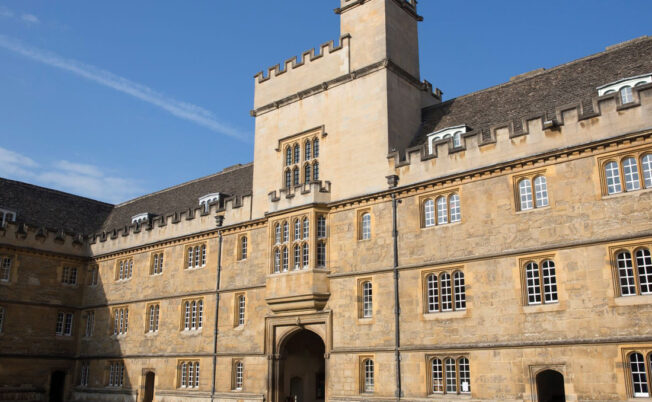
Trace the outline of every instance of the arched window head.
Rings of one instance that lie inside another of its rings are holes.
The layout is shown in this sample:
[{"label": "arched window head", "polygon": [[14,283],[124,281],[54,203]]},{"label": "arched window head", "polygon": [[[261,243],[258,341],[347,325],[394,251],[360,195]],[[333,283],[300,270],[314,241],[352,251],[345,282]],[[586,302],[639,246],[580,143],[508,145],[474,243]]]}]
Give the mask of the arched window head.
[{"label": "arched window head", "polygon": [[305,159],[306,161],[311,159],[311,144],[310,140],[307,140],[305,143]]},{"label": "arched window head", "polygon": [[627,104],[633,102],[633,91],[631,86],[626,86],[622,88],[621,87],[620,92],[621,100],[622,104]]},{"label": "arched window head", "polygon": [[652,257],[650,251],[646,248],[641,248],[636,251],[636,263],[638,275],[639,283],[639,288],[640,294],[644,295],[648,295],[652,294]]},{"label": "arched window head", "polygon": [[518,182],[519,194],[520,206],[520,210],[528,210],[533,208],[533,199],[532,188],[531,183],[529,179],[523,179]]},{"label": "arched window head", "polygon": [[640,185],[638,169],[636,158],[628,157],[622,160],[626,191],[634,191],[640,189]]},{"label": "arched window head", "polygon": [[435,225],[435,216],[434,201],[431,199],[427,199],[424,203],[424,226],[426,227],[430,227]]},{"label": "arched window head", "polygon": [[309,222],[308,218],[304,218],[303,221],[303,239],[308,239],[309,237]]},{"label": "arched window head", "polygon": [[440,287],[441,307],[441,311],[453,311],[452,290],[451,277],[449,273],[445,272],[440,274]]},{"label": "arched window head", "polygon": [[243,386],[244,372],[244,365],[241,361],[237,361],[235,364],[234,369],[234,389],[237,390],[242,390]]},{"label": "arched window head", "polygon": [[300,149],[299,145],[295,145],[294,148],[294,163],[296,164],[300,162]]},{"label": "arched window head", "polygon": [[618,162],[612,161],[605,164],[605,174],[607,189],[607,194],[614,194],[622,192],[622,188],[619,169]]},{"label": "arched window head", "polygon": [[426,276],[427,296],[427,312],[432,313],[439,312],[439,288],[438,279],[437,275],[433,273]]},{"label": "arched window head", "polygon": [[288,271],[289,263],[289,258],[288,251],[287,247],[283,247],[282,250],[282,270],[283,272],[287,272]]},{"label": "arched window head", "polygon": [[369,359],[365,359],[363,362],[364,378],[363,391],[366,393],[374,393],[374,364],[373,360]]},{"label": "arched window head", "polygon": [[443,365],[441,359],[437,358],[433,358],[431,361],[431,393],[444,393],[444,382],[443,384],[444,376],[444,370]]},{"label": "arched window head", "polygon": [[633,267],[633,263],[630,252],[625,251],[617,254],[616,260],[617,262],[620,290],[621,296],[627,296],[636,295],[636,286]]},{"label": "arched window head", "polygon": [[286,166],[290,166],[292,163],[292,152],[290,147],[286,147],[285,154],[286,152]]},{"label": "arched window head", "polygon": [[307,269],[309,266],[309,245],[306,243],[304,243],[302,247],[302,264],[304,269]]},{"label": "arched window head", "polygon": [[461,146],[462,144],[462,140],[461,135],[462,137],[462,132],[460,131],[458,131],[454,133],[453,138],[453,146],[456,147],[456,148]]},{"label": "arched window head", "polygon": [[445,367],[446,389],[446,393],[457,393],[457,376],[455,360],[451,358],[447,358],[445,361]]},{"label": "arched window head", "polygon": [[450,219],[451,223],[461,221],[461,209],[460,198],[458,194],[453,194],[449,196],[450,215]]},{"label": "arched window head", "polygon": [[437,224],[439,225],[448,223],[448,213],[447,202],[446,197],[441,196],[437,198],[436,202],[437,208]]},{"label": "arched window head", "polygon": [[293,229],[294,235],[293,240],[296,241],[297,241],[301,239],[301,223],[299,219],[295,219],[293,222]]},{"label": "arched window head", "polygon": [[470,366],[468,358],[464,357],[458,359],[459,383],[459,393],[471,393],[470,376]]},{"label": "arched window head", "polygon": [[456,311],[461,310],[465,310],[466,308],[465,280],[463,272],[458,271],[453,274],[454,287],[455,309]]},{"label": "arched window head", "polygon": [[369,213],[364,213],[361,217],[361,240],[369,240],[371,237],[371,217]]},{"label": "arched window head", "polygon": [[300,245],[296,244],[293,248],[293,257],[294,269],[297,270],[301,269],[301,262],[302,264],[301,255],[301,250]]},{"label": "arched window head", "polygon": [[540,282],[539,267],[537,263],[533,262],[530,262],[525,265],[526,282],[528,298],[528,304],[540,304],[541,302]]}]

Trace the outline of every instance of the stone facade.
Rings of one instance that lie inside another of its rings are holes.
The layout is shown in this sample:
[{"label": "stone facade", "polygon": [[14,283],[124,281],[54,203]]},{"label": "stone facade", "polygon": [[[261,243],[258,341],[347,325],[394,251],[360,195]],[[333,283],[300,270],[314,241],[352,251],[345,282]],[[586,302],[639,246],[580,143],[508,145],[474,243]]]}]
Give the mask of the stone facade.
[{"label": "stone facade", "polygon": [[[419,77],[416,0],[340,0],[341,38],[257,75],[253,115],[256,119],[255,162],[115,206],[3,179],[0,207],[16,211],[18,216],[0,227],[0,268],[0,400],[140,401],[261,401],[456,400],[556,401],[577,401],[622,400],[643,396],[652,371],[652,287],[652,262],[644,254],[652,245],[652,135],[652,84],[635,85],[628,100],[618,92],[597,97],[597,86],[652,73],[652,40],[644,37],[562,66],[518,77],[503,85],[441,103],[441,93]],[[620,258],[627,251],[634,259],[632,295],[624,295]],[[610,161],[620,162],[621,191],[610,191],[605,171]],[[427,134],[458,125],[466,128],[460,137],[429,142]],[[634,352],[644,357],[645,384],[635,383],[630,362]],[[637,160],[638,189],[624,167],[629,156]],[[197,197],[220,192],[219,201],[200,207]],[[531,209],[521,197],[523,179],[530,180]],[[545,176],[545,203],[535,181]],[[132,223],[130,216],[147,213],[145,222]],[[436,363],[440,362],[443,385],[438,383]]]}]

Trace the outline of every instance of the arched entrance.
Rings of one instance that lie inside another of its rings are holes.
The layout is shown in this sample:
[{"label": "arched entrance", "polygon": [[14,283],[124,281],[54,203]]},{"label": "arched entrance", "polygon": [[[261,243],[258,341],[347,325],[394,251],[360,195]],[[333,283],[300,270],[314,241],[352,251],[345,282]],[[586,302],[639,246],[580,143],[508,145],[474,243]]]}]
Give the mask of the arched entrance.
[{"label": "arched entrance", "polygon": [[564,378],[562,374],[553,370],[545,370],[536,375],[537,398],[539,402],[565,402]]},{"label": "arched entrance", "polygon": [[279,402],[315,402],[324,401],[325,395],[325,346],[322,338],[313,332],[303,329],[293,333],[284,339],[279,349],[280,353],[276,384],[279,388],[276,393]]},{"label": "arched entrance", "polygon": [[143,402],[153,402],[154,398],[155,373],[153,372],[148,372],[145,377],[145,385]]},{"label": "arched entrance", "polygon": [[51,375],[50,387],[49,398],[49,402],[63,402],[64,400],[65,381],[66,373],[63,371],[54,371]]}]

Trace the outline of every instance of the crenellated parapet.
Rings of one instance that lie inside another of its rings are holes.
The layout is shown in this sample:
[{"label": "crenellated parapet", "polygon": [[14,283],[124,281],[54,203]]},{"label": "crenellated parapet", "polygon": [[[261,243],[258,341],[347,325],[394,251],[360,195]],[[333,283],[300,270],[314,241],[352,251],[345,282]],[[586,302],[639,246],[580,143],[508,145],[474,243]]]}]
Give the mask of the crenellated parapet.
[{"label": "crenellated parapet", "polygon": [[516,120],[495,123],[484,129],[469,128],[462,134],[460,143],[457,147],[453,138],[439,139],[429,144],[426,139],[421,145],[408,148],[403,152],[393,152],[388,155],[389,165],[401,179],[401,184],[408,184],[424,177],[437,177],[510,161],[519,158],[604,140],[646,130],[652,128],[652,84],[645,84],[634,88],[634,101],[623,104],[618,93],[594,97],[588,106],[580,101],[555,107],[554,113],[544,112],[523,116]]},{"label": "crenellated parapet", "polygon": [[12,246],[21,248],[36,249],[44,251],[73,255],[82,257],[90,255],[89,243],[87,237],[80,233],[75,233],[59,229],[31,226],[24,223],[6,222],[0,226],[0,245]]},{"label": "crenellated parapet", "polygon": [[280,64],[268,68],[266,72],[262,71],[255,75],[255,90],[254,107],[256,108],[284,98],[291,94],[296,93],[350,72],[349,49],[351,36],[347,34],[341,36],[338,42],[332,41],[323,44],[319,47],[304,51],[300,57],[293,57]]},{"label": "crenellated parapet", "polygon": [[324,204],[331,201],[331,181],[315,181],[301,185],[270,192],[269,195],[269,212],[275,212],[300,206],[314,204]]}]

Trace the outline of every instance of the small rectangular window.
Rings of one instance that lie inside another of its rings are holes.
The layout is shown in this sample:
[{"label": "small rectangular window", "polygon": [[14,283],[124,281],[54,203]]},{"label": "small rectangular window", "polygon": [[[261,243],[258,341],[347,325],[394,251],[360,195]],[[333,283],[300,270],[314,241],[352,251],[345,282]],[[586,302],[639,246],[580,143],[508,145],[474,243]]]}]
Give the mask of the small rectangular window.
[{"label": "small rectangular window", "polygon": [[89,362],[85,361],[81,363],[80,380],[79,386],[85,387],[88,386],[89,378],[89,370],[90,366]]},{"label": "small rectangular window", "polygon": [[0,333],[3,333],[5,317],[5,308],[2,306],[0,306]]},{"label": "small rectangular window", "polygon": [[178,364],[178,387],[186,389],[198,389],[200,384],[200,365],[199,361],[180,361]]},{"label": "small rectangular window", "polygon": [[188,300],[184,300],[182,303],[182,318],[181,316],[182,324],[181,329],[185,331],[193,331],[200,330],[203,325],[203,299],[192,299]]},{"label": "small rectangular window", "polygon": [[0,281],[5,282],[10,282],[11,280],[11,274],[12,258],[8,256],[1,256],[0,254]]},{"label": "small rectangular window", "polygon": [[73,313],[59,312],[57,315],[57,320],[55,334],[61,336],[72,336],[73,326],[73,317],[74,317]]},{"label": "small rectangular window", "polygon": [[123,361],[110,361],[108,366],[108,373],[109,373],[107,386],[114,388],[122,388],[124,385],[124,375],[125,369]]},{"label": "small rectangular window", "polygon": [[156,252],[152,254],[150,274],[153,275],[157,275],[162,274],[163,270],[164,258],[164,253],[162,252]]},{"label": "small rectangular window", "polygon": [[77,283],[77,268],[75,267],[64,266],[62,270],[62,276],[61,281],[63,284],[72,285],[76,285]]},{"label": "small rectangular window", "polygon": [[86,314],[86,320],[85,337],[90,337],[93,335],[94,329],[94,322],[95,316],[94,311],[88,311]]},{"label": "small rectangular window", "polygon": [[132,258],[121,260],[117,261],[116,274],[116,280],[120,281],[130,279],[133,273],[133,267],[134,263]]},{"label": "small rectangular window", "polygon": [[187,247],[186,252],[187,258],[187,262],[186,269],[196,269],[204,267],[206,264],[206,244],[201,244],[197,245],[192,245]]}]

